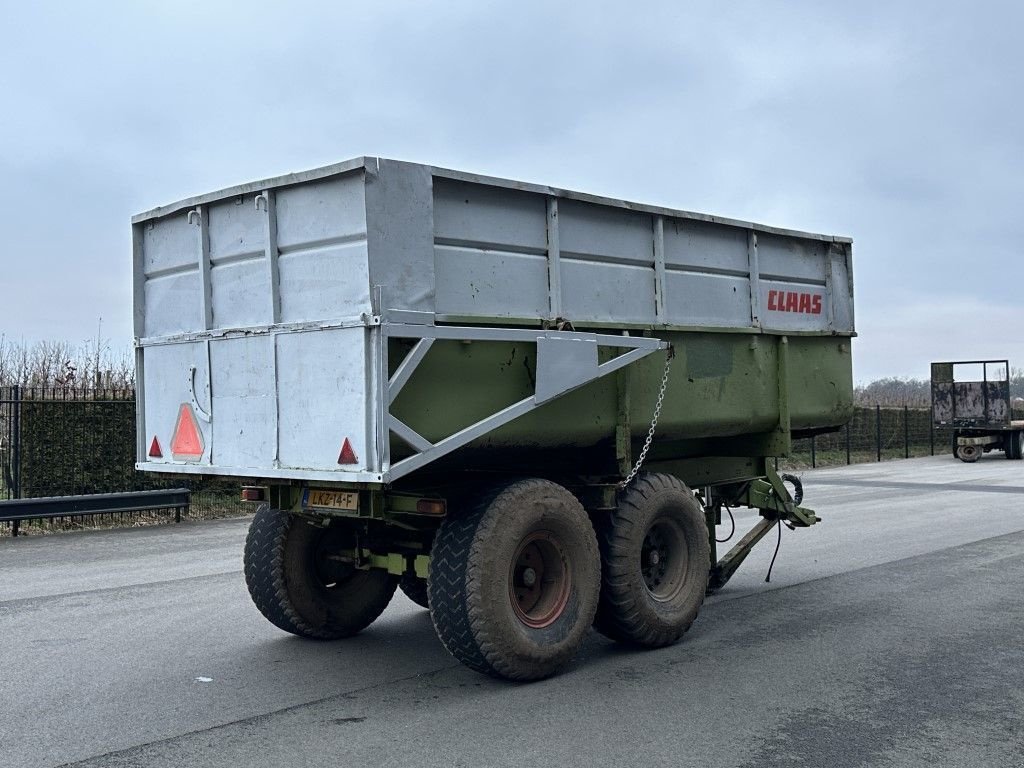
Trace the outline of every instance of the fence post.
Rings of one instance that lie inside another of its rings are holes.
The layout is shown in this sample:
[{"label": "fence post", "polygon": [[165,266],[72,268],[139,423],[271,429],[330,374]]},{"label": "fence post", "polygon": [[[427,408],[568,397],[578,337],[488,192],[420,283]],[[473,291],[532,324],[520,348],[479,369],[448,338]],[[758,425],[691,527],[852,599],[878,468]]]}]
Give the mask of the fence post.
[{"label": "fence post", "polygon": [[876,459],[879,463],[881,460],[881,428],[880,405],[876,404]]},{"label": "fence post", "polygon": [[935,455],[934,432],[934,420],[933,416],[931,412],[929,412],[929,435],[930,455],[933,456]]},{"label": "fence post", "polygon": [[905,450],[905,458],[909,458],[909,419],[908,406],[904,404],[904,428]]},{"label": "fence post", "polygon": [[21,441],[20,426],[21,404],[21,389],[20,385],[13,385],[12,390],[12,403],[11,454],[12,498],[21,499]]},{"label": "fence post", "polygon": [[[12,389],[11,404],[11,473],[12,487],[10,491],[11,498],[16,499],[21,498],[21,441],[20,426],[21,404],[21,389],[20,385],[14,385]],[[20,528],[20,519],[12,522],[12,537],[18,537]]]},{"label": "fence post", "polygon": [[851,447],[850,428],[850,424],[848,421],[845,427],[845,438],[846,460],[846,464],[849,465],[851,464]]}]

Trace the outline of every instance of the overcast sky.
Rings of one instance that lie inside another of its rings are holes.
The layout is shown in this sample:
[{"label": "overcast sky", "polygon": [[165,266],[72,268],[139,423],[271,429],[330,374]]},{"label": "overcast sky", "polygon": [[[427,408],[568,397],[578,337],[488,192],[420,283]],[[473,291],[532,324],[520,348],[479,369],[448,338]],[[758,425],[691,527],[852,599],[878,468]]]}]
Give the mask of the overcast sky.
[{"label": "overcast sky", "polygon": [[15,2],[0,0],[0,232],[0,333],[17,340],[59,339],[78,342],[95,335],[98,323],[115,346],[131,343],[130,215],[180,198],[254,179],[322,165],[364,154],[399,158],[789,227],[853,237],[858,337],[853,346],[857,382],[890,375],[927,377],[929,360],[1001,356],[1024,368],[1024,44],[1024,5],[1016,3],[622,2],[362,2]]}]

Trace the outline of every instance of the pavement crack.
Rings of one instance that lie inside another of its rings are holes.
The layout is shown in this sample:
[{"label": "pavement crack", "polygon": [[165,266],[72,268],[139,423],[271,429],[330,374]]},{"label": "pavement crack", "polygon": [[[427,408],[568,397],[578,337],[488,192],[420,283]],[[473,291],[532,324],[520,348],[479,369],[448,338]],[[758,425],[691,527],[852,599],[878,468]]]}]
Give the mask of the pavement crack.
[{"label": "pavement crack", "polygon": [[[331,702],[348,698],[380,688],[442,673],[448,671],[463,668],[459,662],[454,663],[426,671],[417,672],[401,677],[384,680],[350,690],[338,692],[321,698],[222,723],[205,728],[201,728],[111,751],[90,756],[73,762],[61,763],[53,768],[74,768],[78,766],[87,766],[95,761],[131,753],[154,746],[169,744],[181,739],[204,734],[211,734],[231,727],[253,725],[274,717]],[[367,717],[336,718],[333,722],[339,725],[363,722]]]},{"label": "pavement crack", "polygon": [[109,594],[131,589],[143,589],[230,576],[237,576],[243,573],[242,569],[216,572],[192,576],[115,586],[31,596],[6,600],[0,600],[0,607],[9,607],[45,601],[76,597]]}]

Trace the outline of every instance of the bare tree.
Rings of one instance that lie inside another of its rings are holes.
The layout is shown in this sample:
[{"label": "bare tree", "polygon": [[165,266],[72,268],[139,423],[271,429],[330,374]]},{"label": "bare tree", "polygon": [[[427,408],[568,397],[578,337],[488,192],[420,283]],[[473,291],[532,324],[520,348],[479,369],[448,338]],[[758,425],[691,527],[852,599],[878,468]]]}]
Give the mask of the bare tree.
[{"label": "bare tree", "polygon": [[130,349],[113,349],[110,342],[98,335],[96,339],[84,343],[76,348],[66,341],[16,342],[0,334],[0,386],[51,387],[85,390],[101,388],[120,389],[134,388],[134,364]]}]

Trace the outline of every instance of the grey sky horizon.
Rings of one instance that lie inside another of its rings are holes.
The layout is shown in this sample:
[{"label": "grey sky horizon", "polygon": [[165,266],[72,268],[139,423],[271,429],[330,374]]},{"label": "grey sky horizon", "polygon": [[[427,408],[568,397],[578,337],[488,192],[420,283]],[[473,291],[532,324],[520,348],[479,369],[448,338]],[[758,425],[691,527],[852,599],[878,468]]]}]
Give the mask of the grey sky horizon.
[{"label": "grey sky horizon", "polygon": [[1024,7],[1011,3],[678,3],[586,4],[459,2],[423,4],[127,2],[26,4],[0,0],[6,32],[0,52],[0,217],[6,242],[0,261],[0,334],[13,341],[62,340],[77,344],[102,332],[114,348],[131,345],[131,215],[211,189],[367,155],[391,157],[854,239],[857,324],[853,372],[860,383],[887,376],[927,378],[931,359],[1005,358],[1024,368],[1024,258],[1024,108],[1018,102],[1024,80],[1024,51],[1016,38]]}]

